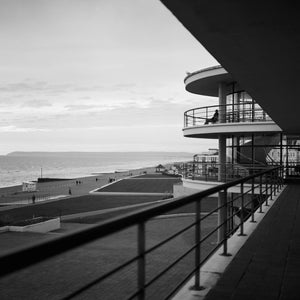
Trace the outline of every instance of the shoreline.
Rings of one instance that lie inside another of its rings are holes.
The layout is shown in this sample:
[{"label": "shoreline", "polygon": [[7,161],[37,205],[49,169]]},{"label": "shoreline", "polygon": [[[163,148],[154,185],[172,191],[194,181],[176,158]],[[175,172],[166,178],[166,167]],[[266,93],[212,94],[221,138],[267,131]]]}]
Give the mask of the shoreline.
[{"label": "shoreline", "polygon": [[[144,172],[151,173],[155,173],[155,167],[145,167],[136,169],[128,170],[121,172],[110,172],[94,174],[87,176],[78,177],[71,179],[65,179],[41,182],[37,182],[37,190],[32,192],[22,192],[22,185],[18,185],[0,188],[0,205],[21,205],[21,203],[27,205],[32,203],[32,196],[35,195],[36,201],[38,203],[44,201],[51,201],[51,197],[55,197],[60,196],[60,199],[79,196],[86,195],[92,190],[99,188],[110,183],[111,178],[114,181],[129,177],[143,174]],[[172,165],[171,163],[167,165]]]}]

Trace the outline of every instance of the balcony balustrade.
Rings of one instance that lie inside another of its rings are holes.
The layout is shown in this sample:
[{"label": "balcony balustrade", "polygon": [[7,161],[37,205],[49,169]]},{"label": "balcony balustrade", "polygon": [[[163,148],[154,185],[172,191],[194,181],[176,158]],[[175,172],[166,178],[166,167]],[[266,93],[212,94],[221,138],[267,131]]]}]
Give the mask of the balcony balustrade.
[{"label": "balcony balustrade", "polygon": [[[252,101],[247,102],[242,102],[235,104],[218,105],[196,108],[189,110],[184,113],[184,126],[187,127],[201,126],[206,125],[207,121],[212,119],[217,109],[219,113],[218,121],[214,120],[209,122],[213,124],[218,123],[223,123],[258,122],[271,122],[273,121],[270,117],[259,105]],[[224,117],[220,115],[220,114],[224,114]]]},{"label": "balcony balustrade", "polygon": [[[213,162],[189,162],[184,164],[183,174],[183,178],[188,179],[204,181],[219,181],[220,177],[222,182],[227,182],[238,179],[261,172],[267,170],[271,168],[271,166],[253,166],[251,165],[247,166],[243,166],[235,164],[229,164],[231,163],[224,164],[221,169],[221,164]],[[219,170],[223,171],[219,174]]]}]

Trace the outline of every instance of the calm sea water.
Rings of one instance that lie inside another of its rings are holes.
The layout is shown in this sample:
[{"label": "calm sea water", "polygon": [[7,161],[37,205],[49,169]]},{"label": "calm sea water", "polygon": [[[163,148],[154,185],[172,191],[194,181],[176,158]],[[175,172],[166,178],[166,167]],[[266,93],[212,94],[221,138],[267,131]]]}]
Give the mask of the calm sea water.
[{"label": "calm sea water", "polygon": [[164,164],[172,162],[186,161],[191,160],[193,154],[185,153],[155,152],[132,152],[108,153],[77,153],[61,154],[57,153],[53,154],[40,154],[5,156],[0,156],[0,187],[3,187],[21,184],[24,181],[36,180],[41,174],[41,168],[44,177],[72,178],[79,177],[88,176],[94,173],[114,172],[116,170],[124,170],[155,166],[159,164]]}]

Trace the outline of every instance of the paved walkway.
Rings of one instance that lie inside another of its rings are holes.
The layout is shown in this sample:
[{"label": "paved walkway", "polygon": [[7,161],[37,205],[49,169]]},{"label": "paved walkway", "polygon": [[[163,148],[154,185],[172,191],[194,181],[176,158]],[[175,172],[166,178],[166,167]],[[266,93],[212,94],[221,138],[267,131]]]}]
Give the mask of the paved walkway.
[{"label": "paved walkway", "polygon": [[269,300],[277,299],[281,300],[292,299],[300,299],[299,285],[300,280],[300,186],[294,184],[287,187],[274,204],[272,208],[238,253],[215,287],[211,290],[205,298],[205,300],[241,299],[246,300],[254,300],[258,299]]}]

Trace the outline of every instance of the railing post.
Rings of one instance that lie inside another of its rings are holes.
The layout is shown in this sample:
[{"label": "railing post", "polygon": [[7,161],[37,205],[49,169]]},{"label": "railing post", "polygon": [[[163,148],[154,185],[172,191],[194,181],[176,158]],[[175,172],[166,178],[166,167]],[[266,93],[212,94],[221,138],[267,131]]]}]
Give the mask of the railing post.
[{"label": "railing post", "polygon": [[256,222],[254,218],[255,207],[254,204],[255,195],[254,188],[254,176],[251,180],[251,191],[252,189],[251,198],[251,220],[250,222],[254,223]]},{"label": "railing post", "polygon": [[195,126],[195,110],[193,108],[193,126]]},{"label": "railing post", "polygon": [[276,176],[275,171],[276,173],[275,169],[272,173],[273,184],[274,188],[273,187],[274,196],[276,196],[277,192]]},{"label": "railing post", "polygon": [[281,191],[280,190],[280,169],[277,169],[276,176],[277,174],[277,192]]},{"label": "railing post", "polygon": [[269,206],[268,203],[268,188],[269,190],[268,185],[268,177],[266,173],[265,176],[265,183],[266,181],[265,186],[266,197],[265,206]]},{"label": "railing post", "polygon": [[222,235],[223,245],[223,253],[220,255],[225,256],[230,256],[232,255],[228,253],[228,247],[227,242],[228,238],[227,225],[227,213],[228,209],[227,196],[227,189],[223,190],[225,191],[219,193],[219,197],[221,197],[221,207],[220,212],[221,216],[220,217],[223,230],[222,231],[223,237]]},{"label": "railing post", "polygon": [[193,290],[201,290],[204,288],[200,286],[200,273],[201,253],[201,247],[200,243],[201,239],[201,214],[200,216],[201,210],[201,199],[196,201],[196,213],[195,236],[195,246],[196,244],[195,253],[195,279],[194,286],[190,288]]},{"label": "railing post", "polygon": [[270,200],[273,200],[273,173],[272,171],[269,177],[270,177]]},{"label": "railing post", "polygon": [[262,190],[263,186],[262,175],[260,175],[260,179],[258,180],[260,180],[259,187],[260,187],[259,196],[260,208],[259,213],[263,213],[262,209],[263,197],[263,192]]},{"label": "railing post", "polygon": [[145,271],[145,224],[144,222],[138,224],[138,257],[139,255],[138,262],[138,279],[137,277],[138,283],[138,300],[144,300],[145,298],[145,278],[146,280]]},{"label": "railing post", "polygon": [[244,234],[244,183],[241,183],[240,194],[241,192],[241,203],[240,220],[240,232],[239,236],[246,236],[246,234]]}]

